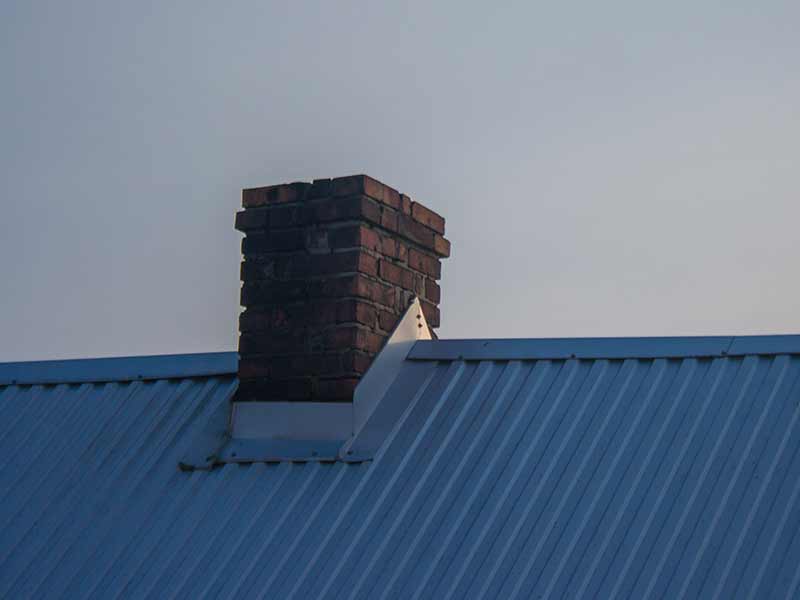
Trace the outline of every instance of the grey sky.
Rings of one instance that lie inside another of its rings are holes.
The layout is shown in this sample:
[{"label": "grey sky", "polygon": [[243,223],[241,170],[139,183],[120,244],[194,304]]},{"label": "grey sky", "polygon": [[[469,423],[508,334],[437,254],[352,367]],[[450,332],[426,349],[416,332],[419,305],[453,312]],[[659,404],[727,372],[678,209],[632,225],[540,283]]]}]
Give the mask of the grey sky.
[{"label": "grey sky", "polygon": [[2,211],[0,222],[0,360],[225,350],[237,347],[239,239],[232,226],[242,187],[365,172],[409,194],[445,215],[454,254],[443,267],[442,337],[513,337],[762,333],[800,333],[800,204],[798,180],[800,149],[800,2],[778,2],[545,3],[383,2],[43,2],[6,0],[0,4],[0,172]]}]

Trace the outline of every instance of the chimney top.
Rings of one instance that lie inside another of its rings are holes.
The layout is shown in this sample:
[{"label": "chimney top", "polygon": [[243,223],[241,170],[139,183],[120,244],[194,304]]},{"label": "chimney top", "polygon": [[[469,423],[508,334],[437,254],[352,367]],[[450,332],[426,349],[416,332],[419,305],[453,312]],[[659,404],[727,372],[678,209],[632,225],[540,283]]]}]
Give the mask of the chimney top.
[{"label": "chimney top", "polygon": [[242,193],[243,210],[236,215],[236,228],[244,233],[241,302],[245,309],[240,318],[239,367],[239,400],[278,401],[351,401],[356,385],[412,300],[418,298],[431,329],[439,326],[441,259],[450,255],[450,244],[444,237],[445,219],[408,196],[364,174],[246,189]]}]

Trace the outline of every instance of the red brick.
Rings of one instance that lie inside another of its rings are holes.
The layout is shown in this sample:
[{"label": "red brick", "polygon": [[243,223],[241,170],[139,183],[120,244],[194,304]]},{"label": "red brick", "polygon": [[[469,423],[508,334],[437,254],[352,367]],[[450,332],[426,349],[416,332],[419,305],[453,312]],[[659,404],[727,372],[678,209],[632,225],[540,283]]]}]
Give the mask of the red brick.
[{"label": "red brick", "polygon": [[450,256],[451,248],[450,242],[443,237],[437,234],[434,238],[434,251],[440,256],[446,258]]},{"label": "red brick", "polygon": [[379,252],[382,247],[382,238],[375,230],[365,227],[360,227],[360,246]]},{"label": "red brick", "polygon": [[421,306],[427,322],[430,327],[434,328],[439,327],[440,323],[440,313],[439,308],[435,305],[425,301],[421,301]]},{"label": "red brick", "polygon": [[255,188],[251,188],[242,190],[242,207],[249,208],[271,204],[294,202],[298,202],[304,200],[307,193],[312,184],[302,182],[297,182],[289,184],[283,184],[271,186]]},{"label": "red brick", "polygon": [[412,201],[410,197],[404,194],[401,194],[401,211],[407,215],[411,215],[411,209]]},{"label": "red brick", "polygon": [[314,179],[312,185],[308,192],[307,197],[309,199],[327,197],[331,195],[332,191],[332,180],[329,178],[325,178],[321,179]]},{"label": "red brick", "polygon": [[260,229],[267,229],[269,226],[269,211],[266,209],[249,209],[237,212],[236,216],[235,227],[236,230],[245,232]]},{"label": "red brick", "polygon": [[277,251],[286,251],[299,250],[305,247],[305,236],[303,230],[299,229],[271,231],[267,233],[249,233],[242,241],[242,252],[244,255]]},{"label": "red brick", "polygon": [[351,350],[356,349],[374,353],[379,351],[383,342],[383,337],[376,334],[365,328],[357,326],[346,325],[326,330],[323,334],[323,342],[325,350]]},{"label": "red brick", "polygon": [[355,372],[360,374],[366,372],[370,365],[374,356],[373,354],[359,351],[351,351],[342,355],[343,367],[345,371]]},{"label": "red brick", "polygon": [[351,251],[341,252],[331,254],[315,256],[308,261],[310,265],[309,274],[317,276],[322,275],[352,272],[362,272],[373,276],[377,276],[377,259],[361,250],[349,250]]},{"label": "red brick", "polygon": [[249,307],[253,306],[296,301],[304,299],[308,297],[309,289],[309,283],[305,281],[253,281],[243,283],[241,291],[241,305]]},{"label": "red brick", "polygon": [[308,342],[305,330],[291,330],[286,332],[266,331],[261,331],[257,333],[245,332],[240,335],[239,344],[239,355],[260,354],[273,356],[305,352],[308,348]]},{"label": "red brick", "polygon": [[342,378],[340,379],[321,379],[318,383],[317,398],[321,401],[351,401],[359,380],[356,378]]},{"label": "red brick", "polygon": [[402,269],[396,265],[385,260],[381,260],[379,264],[379,274],[381,278],[390,283],[398,285],[402,285]]},{"label": "red brick", "polygon": [[255,356],[239,357],[238,374],[241,379],[248,379],[264,377],[271,377],[273,373],[272,367],[274,366],[273,360],[269,357],[262,355],[253,355]]},{"label": "red brick", "polygon": [[377,303],[393,307],[396,303],[396,296],[394,288],[377,281],[370,280],[365,277],[361,276],[356,279],[356,296],[365,298]]},{"label": "red brick", "polygon": [[282,205],[269,208],[270,228],[274,229],[296,227],[304,224],[304,216],[300,206],[294,205]]},{"label": "red brick", "polygon": [[444,218],[421,204],[414,202],[411,207],[412,216],[415,220],[432,229],[436,232],[443,235],[445,232],[445,222]]},{"label": "red brick", "polygon": [[441,299],[441,291],[440,287],[434,280],[425,278],[425,298],[431,302],[438,304]]},{"label": "red brick", "polygon": [[357,347],[359,329],[355,326],[345,326],[325,331],[323,335],[325,349],[332,350],[345,350]]},{"label": "red brick", "polygon": [[354,196],[356,197],[327,198],[304,205],[305,220],[309,223],[323,223],[339,221],[361,219],[377,224],[381,223],[381,208],[379,204],[365,196]]},{"label": "red brick", "polygon": [[379,325],[381,329],[388,333],[392,331],[396,325],[399,319],[400,315],[396,314],[396,313],[384,310],[380,310],[378,314]]},{"label": "red brick", "polygon": [[384,208],[382,212],[380,225],[384,228],[392,232],[398,232],[398,219],[399,215],[397,211],[389,208]]},{"label": "red brick", "polygon": [[240,326],[240,331],[244,333],[249,332],[269,330],[287,331],[291,325],[290,316],[287,309],[283,307],[264,307],[263,309],[253,308],[249,308],[240,314],[239,320]]},{"label": "red brick", "polygon": [[400,235],[418,244],[430,249],[434,249],[434,240],[435,232],[407,215],[400,215],[398,231]]},{"label": "red brick", "polygon": [[381,278],[393,284],[401,287],[405,289],[417,292],[421,290],[421,284],[417,285],[417,278],[413,272],[390,262],[385,260],[381,260],[379,272]]},{"label": "red brick", "polygon": [[376,310],[373,306],[357,300],[348,300],[346,301],[337,303],[337,322],[341,323],[346,322],[355,322],[367,325],[371,325],[375,322],[376,316]]},{"label": "red brick", "polygon": [[408,249],[406,245],[390,236],[383,236],[381,242],[381,247],[380,252],[388,257],[396,259],[404,263],[407,259],[407,255]]},{"label": "red brick", "polygon": [[314,380],[310,377],[300,377],[296,378],[277,380],[265,378],[261,379],[240,379],[237,394],[237,400],[256,401],[302,401],[311,400],[314,396],[315,387]]},{"label": "red brick", "polygon": [[401,203],[399,192],[388,186],[366,175],[355,175],[353,176],[341,177],[332,180],[332,196],[347,196],[351,195],[364,194],[396,209],[400,209]]},{"label": "red brick", "polygon": [[441,265],[438,259],[422,253],[413,248],[409,250],[408,259],[409,267],[432,277],[435,279],[439,279],[441,275]]},{"label": "red brick", "polygon": [[382,244],[380,235],[372,229],[364,226],[354,225],[333,229],[328,232],[328,242],[331,248],[344,248],[363,247],[380,252]]}]

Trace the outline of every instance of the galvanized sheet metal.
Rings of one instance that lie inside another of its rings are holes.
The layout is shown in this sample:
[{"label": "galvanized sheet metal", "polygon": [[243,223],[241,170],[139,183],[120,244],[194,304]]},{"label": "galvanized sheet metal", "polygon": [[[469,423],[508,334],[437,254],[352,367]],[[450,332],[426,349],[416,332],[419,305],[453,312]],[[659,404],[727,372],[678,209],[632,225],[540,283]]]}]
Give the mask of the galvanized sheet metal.
[{"label": "galvanized sheet metal", "polygon": [[[0,596],[70,598],[152,597],[289,598],[454,598],[607,597],[797,598],[800,579],[800,357],[792,355],[749,356],[730,358],[438,361],[429,369],[407,369],[392,411],[396,418],[374,462],[361,464],[331,463],[230,464],[209,472],[183,473],[176,468],[193,435],[236,388],[232,377],[144,382],[46,386],[7,386],[0,391],[0,403],[7,417],[0,425]],[[398,412],[401,400],[412,404]]]}]

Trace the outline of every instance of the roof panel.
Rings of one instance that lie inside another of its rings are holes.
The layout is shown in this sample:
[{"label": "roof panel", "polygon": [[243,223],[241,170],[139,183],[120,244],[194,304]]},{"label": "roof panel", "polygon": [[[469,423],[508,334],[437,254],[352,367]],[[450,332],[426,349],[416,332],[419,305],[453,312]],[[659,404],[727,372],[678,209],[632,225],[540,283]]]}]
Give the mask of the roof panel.
[{"label": "roof panel", "polygon": [[229,464],[210,471],[181,472],[177,466],[198,433],[229,400],[237,382],[231,375],[83,384],[2,386],[0,405],[8,417],[0,425],[0,597],[144,597],[417,598],[677,596],[712,598],[795,596],[800,578],[800,357],[792,353],[755,354],[721,357],[553,359],[435,359],[428,368],[414,369],[390,393],[394,423],[374,461],[360,464],[332,463]]}]

